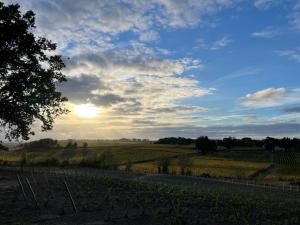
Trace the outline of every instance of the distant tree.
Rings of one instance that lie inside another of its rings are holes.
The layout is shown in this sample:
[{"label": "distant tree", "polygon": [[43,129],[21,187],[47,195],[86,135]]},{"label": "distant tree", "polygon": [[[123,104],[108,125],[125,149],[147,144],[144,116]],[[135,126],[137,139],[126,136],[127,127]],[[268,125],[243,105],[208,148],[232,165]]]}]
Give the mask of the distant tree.
[{"label": "distant tree", "polygon": [[72,149],[76,149],[78,145],[77,142],[74,142],[72,145]]},{"label": "distant tree", "polygon": [[0,151],[8,151],[9,150],[8,147],[4,146],[1,141],[0,143]]},{"label": "distant tree", "polygon": [[88,146],[88,143],[86,142],[83,143],[83,147],[85,150]]},{"label": "distant tree", "polygon": [[217,150],[217,146],[215,141],[214,140],[210,140],[207,136],[200,136],[202,137],[198,137],[195,142],[195,146],[198,152],[203,154],[207,154],[207,153],[216,151]]},{"label": "distant tree", "polygon": [[231,149],[235,146],[236,146],[236,139],[233,137],[226,137],[228,138],[223,138],[223,146],[230,150]]},{"label": "distant tree", "polygon": [[31,128],[34,121],[39,120],[43,131],[52,129],[55,118],[67,112],[63,104],[67,99],[62,97],[61,93],[56,90],[56,84],[66,81],[65,76],[60,72],[65,66],[60,55],[48,54],[56,51],[56,45],[45,38],[34,36],[35,20],[35,15],[32,11],[28,11],[24,14],[21,14],[19,4],[6,6],[0,1],[0,127],[5,134],[5,137],[10,140],[21,138],[28,141],[30,135],[35,135]]},{"label": "distant tree", "polygon": [[299,152],[300,152],[300,139],[294,138],[293,138],[292,142],[295,150]]},{"label": "distant tree", "polygon": [[250,138],[249,137],[245,137],[241,139],[240,142],[240,146],[242,146],[251,147],[255,145],[254,141]]},{"label": "distant tree", "polygon": [[46,139],[42,139],[35,141],[34,141],[27,143],[24,144],[24,148],[29,149],[45,149],[56,148],[58,143],[57,140],[52,139],[48,138],[44,138]]},{"label": "distant tree", "polygon": [[64,147],[67,149],[71,149],[73,147],[73,143],[70,139],[70,141],[68,141],[67,145]]},{"label": "distant tree", "polygon": [[293,142],[290,138],[286,137],[285,137],[280,140],[279,141],[279,146],[285,149],[286,150],[291,150],[293,147]]},{"label": "distant tree", "polygon": [[195,142],[194,141],[194,140],[189,138],[179,137],[168,137],[166,138],[162,138],[160,139],[156,142],[154,143],[159,144],[166,144],[183,145],[189,145]]},{"label": "distant tree", "polygon": [[274,151],[276,144],[276,139],[269,137],[268,137],[262,142],[264,142],[264,146],[265,150],[270,152]]},{"label": "distant tree", "polygon": [[106,169],[108,169],[112,167],[114,162],[114,157],[111,151],[105,151],[98,157],[97,158],[97,163],[99,167]]}]

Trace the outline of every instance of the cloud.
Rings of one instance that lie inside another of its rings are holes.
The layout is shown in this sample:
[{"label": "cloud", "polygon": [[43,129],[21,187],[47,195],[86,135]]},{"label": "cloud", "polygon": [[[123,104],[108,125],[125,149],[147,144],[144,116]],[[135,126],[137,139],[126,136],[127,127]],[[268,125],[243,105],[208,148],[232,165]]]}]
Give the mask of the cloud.
[{"label": "cloud", "polygon": [[111,37],[126,32],[133,32],[141,34],[141,40],[155,40],[159,37],[154,31],[148,32],[152,28],[158,29],[162,27],[182,28],[208,24],[213,15],[227,8],[233,7],[241,0],[203,1],[188,0],[183,2],[175,0],[164,0],[132,1],[122,0],[118,1],[104,0],[95,0],[91,1],[79,0],[74,1],[66,0],[37,1],[33,0],[22,1],[20,0],[7,0],[6,3],[13,3],[18,2],[25,11],[31,9],[36,12],[38,33],[47,37],[60,43],[60,46],[65,45],[60,49],[63,50],[72,40],[74,48],[89,48],[92,40],[94,46],[103,50],[112,48]]},{"label": "cloud", "polygon": [[159,58],[136,51],[136,49],[132,50],[128,49],[126,50],[118,50],[110,52],[106,52],[101,54],[90,54],[74,56],[69,63],[67,67],[66,72],[74,75],[76,74],[80,74],[87,71],[91,73],[95,72],[99,73],[106,74],[106,76],[117,75],[122,76],[145,75],[170,76],[177,74],[181,74],[186,71],[191,69],[200,68],[204,66],[200,60],[194,60],[187,58],[180,59],[176,60],[164,59]]},{"label": "cloud", "polygon": [[287,108],[284,108],[284,112],[289,113],[300,113],[300,107],[291,107]]},{"label": "cloud", "polygon": [[[222,138],[232,136],[239,138],[245,137],[260,138],[264,138],[268,136],[275,137],[299,137],[300,133],[300,123],[284,123],[264,124],[254,125],[222,126],[212,126],[208,127],[194,126],[167,126],[157,126],[156,122],[149,119],[147,120],[134,120],[129,122],[136,124],[135,128],[129,129],[121,122],[117,120],[113,123],[118,126],[113,128],[112,123],[104,127],[94,123],[90,124],[82,124],[79,129],[74,129],[71,131],[69,127],[62,124],[57,124],[52,131],[45,133],[38,133],[35,137],[36,139],[46,137],[51,138],[55,138],[59,135],[60,139],[65,139],[74,138],[73,132],[76,130],[77,138],[102,139],[114,139],[122,137],[131,138],[139,138],[156,139],[169,136],[181,136],[195,138],[201,136],[209,136],[209,138]],[[105,121],[101,121],[102,126]]]},{"label": "cloud", "polygon": [[62,84],[58,85],[58,90],[62,92],[68,99],[74,103],[79,104],[86,103],[88,99],[92,97],[92,91],[98,89],[104,90],[108,90],[110,89],[106,86],[104,84],[98,76],[92,75],[81,74],[80,76],[76,77],[68,77],[68,81]]},{"label": "cloud", "polygon": [[249,66],[251,67],[246,67],[234,72],[223,76],[219,78],[212,82],[215,83],[220,83],[225,81],[226,80],[235,79],[243,77],[251,76],[259,74],[262,70],[262,69],[256,66]]},{"label": "cloud", "polygon": [[179,136],[190,137],[195,138],[201,136],[208,136],[211,138],[222,138],[232,136],[239,138],[245,137],[260,138],[264,138],[268,136],[277,137],[281,137],[285,136],[296,137],[300,135],[300,124],[290,123],[277,123],[273,124],[248,125],[226,126],[212,126],[208,127],[190,126],[156,127],[144,129],[142,128],[134,129],[134,133],[135,133],[141,137],[147,137],[153,139],[169,136]]},{"label": "cloud", "polygon": [[292,50],[284,50],[274,51],[280,56],[287,57],[297,62],[298,63],[300,63],[300,47],[296,48],[298,49]]},{"label": "cloud", "polygon": [[268,27],[270,28],[267,28],[261,31],[255,32],[252,33],[251,36],[259,38],[271,38],[276,36],[280,34],[279,30],[272,28]]},{"label": "cloud", "polygon": [[267,10],[271,8],[279,5],[282,1],[280,0],[255,0],[254,5],[257,8],[261,10]]},{"label": "cloud", "polygon": [[207,48],[207,44],[205,40],[206,39],[200,38],[199,37],[196,41],[195,46],[192,48],[197,50],[198,49],[206,49]]},{"label": "cloud", "polygon": [[285,88],[268,88],[256,92],[251,94],[248,94],[240,100],[242,100],[242,105],[246,107],[253,108],[262,108],[278,106],[283,105],[292,104],[300,102],[300,89],[294,89],[290,91],[287,92]]},{"label": "cloud", "polygon": [[218,40],[213,43],[210,49],[213,50],[217,50],[221,49],[225,47],[231,43],[233,42],[233,40],[228,38],[229,37],[224,37]]},{"label": "cloud", "polygon": [[285,88],[268,88],[251,94],[247,94],[243,99],[241,104],[247,107],[267,107],[274,106],[278,105],[278,100],[282,97],[285,92]]},{"label": "cloud", "polygon": [[[212,93],[214,89],[200,87],[198,80],[184,75],[185,73],[196,70],[200,70],[204,67],[200,59],[189,58],[169,59],[163,56],[163,59],[158,51],[154,48],[150,48],[139,42],[132,42],[131,46],[124,48],[119,48],[96,54],[79,54],[70,58],[64,71],[70,79],[70,84],[75,89],[67,88],[61,90],[69,96],[73,96],[70,100],[74,103],[85,101],[105,108],[110,112],[111,116],[115,116],[122,115],[125,122],[128,118],[136,119],[149,117],[151,114],[160,115],[167,114],[175,120],[180,114],[188,114],[207,112],[208,108],[197,106],[185,106],[181,104],[175,104],[178,100],[187,98],[200,97]],[[85,74],[89,74],[93,77],[86,77]]]},{"label": "cloud", "polygon": [[208,108],[195,106],[187,106],[179,105],[176,105],[172,106],[156,108],[149,108],[148,111],[150,113],[182,113],[203,112],[208,112],[209,110]]},{"label": "cloud", "polygon": [[110,106],[114,104],[126,101],[126,99],[118,95],[111,93],[105,93],[107,94],[99,95],[95,95],[90,99],[91,103],[95,104],[96,105],[103,106],[105,107]]},{"label": "cloud", "polygon": [[148,42],[153,41],[155,41],[159,39],[159,34],[157,32],[153,31],[147,31],[149,32],[144,32],[140,34],[140,38],[139,36],[140,41]]}]

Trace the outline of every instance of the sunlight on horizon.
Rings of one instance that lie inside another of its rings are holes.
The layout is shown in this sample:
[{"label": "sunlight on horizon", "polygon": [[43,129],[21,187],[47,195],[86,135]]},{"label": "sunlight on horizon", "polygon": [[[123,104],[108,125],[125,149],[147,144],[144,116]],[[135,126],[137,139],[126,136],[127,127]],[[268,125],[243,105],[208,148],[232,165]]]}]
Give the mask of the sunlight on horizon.
[{"label": "sunlight on horizon", "polygon": [[99,108],[92,104],[83,104],[79,105],[75,105],[75,114],[80,117],[85,118],[93,118],[97,116],[98,113],[99,115],[100,110]]}]

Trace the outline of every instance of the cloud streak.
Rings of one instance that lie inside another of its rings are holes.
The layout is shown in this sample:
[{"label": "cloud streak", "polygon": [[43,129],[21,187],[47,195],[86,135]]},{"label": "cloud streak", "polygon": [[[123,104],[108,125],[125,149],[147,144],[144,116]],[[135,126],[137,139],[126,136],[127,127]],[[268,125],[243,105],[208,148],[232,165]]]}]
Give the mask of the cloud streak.
[{"label": "cloud streak", "polygon": [[288,92],[287,92],[285,88],[268,88],[247,95],[241,99],[242,101],[242,105],[246,107],[253,108],[265,108],[278,106],[297,103],[300,102],[300,89],[294,89]]}]

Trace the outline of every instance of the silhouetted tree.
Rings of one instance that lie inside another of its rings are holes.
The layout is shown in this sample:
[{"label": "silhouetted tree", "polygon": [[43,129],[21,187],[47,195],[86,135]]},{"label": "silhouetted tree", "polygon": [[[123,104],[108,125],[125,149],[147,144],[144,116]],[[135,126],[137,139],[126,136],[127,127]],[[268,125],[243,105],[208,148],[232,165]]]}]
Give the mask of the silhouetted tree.
[{"label": "silhouetted tree", "polygon": [[83,147],[85,150],[88,146],[88,143],[86,142],[83,143]]},{"label": "silhouetted tree", "polygon": [[156,142],[154,143],[159,144],[168,144],[185,145],[189,145],[195,142],[194,141],[194,140],[189,138],[179,137],[168,137],[166,138],[162,138],[160,139]]},{"label": "silhouetted tree", "polygon": [[207,136],[200,136],[202,137],[198,137],[195,142],[195,146],[198,152],[201,152],[202,154],[206,154],[210,152],[213,152],[217,150],[217,146],[215,141],[214,140],[210,140]]},{"label": "silhouetted tree", "polygon": [[73,147],[73,145],[72,141],[68,141],[67,145],[64,147],[67,149],[69,149]]},{"label": "silhouetted tree", "polygon": [[279,144],[278,144],[280,147],[285,149],[286,150],[291,150],[293,146],[293,143],[291,139],[289,138],[286,137],[282,138],[280,141],[279,139]]},{"label": "silhouetted tree", "polygon": [[228,138],[224,138],[223,141],[223,146],[227,148],[228,149],[232,149],[235,145],[236,147],[236,139],[232,137],[226,137]]},{"label": "silhouetted tree", "polygon": [[24,148],[31,149],[43,149],[56,148],[58,143],[57,140],[55,140],[48,138],[44,138],[46,139],[42,139],[35,141],[34,141],[24,144]]},{"label": "silhouetted tree", "polygon": [[61,96],[61,93],[56,90],[56,84],[66,81],[65,76],[60,72],[65,66],[60,56],[51,54],[56,49],[56,45],[45,38],[35,36],[33,30],[35,27],[35,15],[32,11],[28,11],[24,14],[21,14],[19,4],[6,6],[0,1],[0,125],[5,133],[5,137],[10,140],[20,138],[28,140],[30,135],[35,135],[31,128],[32,123],[37,120],[41,121],[43,131],[52,129],[54,120],[58,116],[68,111],[62,105],[67,99]]},{"label": "silhouetted tree", "polygon": [[272,152],[275,148],[276,144],[276,140],[274,138],[268,137],[263,141],[264,143],[264,147],[266,151]]},{"label": "silhouetted tree", "polygon": [[1,141],[0,144],[0,151],[8,151],[8,147],[4,146]]},{"label": "silhouetted tree", "polygon": [[72,146],[72,149],[76,149],[78,145],[77,142],[74,142]]}]

